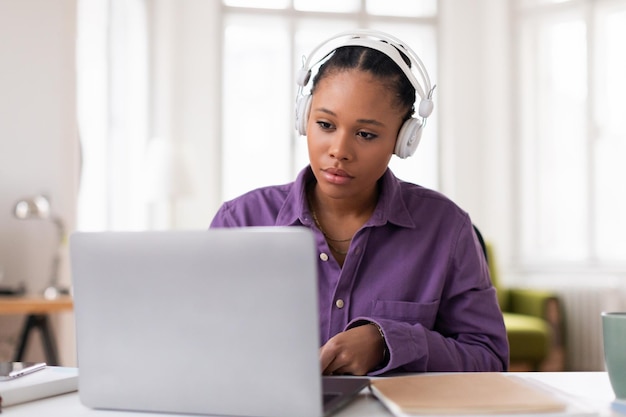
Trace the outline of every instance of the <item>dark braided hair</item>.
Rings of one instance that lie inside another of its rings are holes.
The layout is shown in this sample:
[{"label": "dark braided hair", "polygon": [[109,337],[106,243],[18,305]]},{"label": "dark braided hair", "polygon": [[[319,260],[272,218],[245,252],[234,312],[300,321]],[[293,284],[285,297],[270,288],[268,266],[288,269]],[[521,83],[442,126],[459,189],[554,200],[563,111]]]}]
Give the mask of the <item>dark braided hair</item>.
[{"label": "dark braided hair", "polygon": [[[399,107],[406,110],[403,121],[411,118],[415,110],[415,89],[406,76],[394,61],[383,53],[371,48],[360,46],[345,46],[336,49],[328,60],[321,65],[313,81],[312,92],[313,94],[319,82],[328,76],[343,71],[355,69],[368,72],[385,83],[395,94],[396,100]],[[410,60],[406,57],[404,53],[400,52],[404,61],[410,66]]]}]

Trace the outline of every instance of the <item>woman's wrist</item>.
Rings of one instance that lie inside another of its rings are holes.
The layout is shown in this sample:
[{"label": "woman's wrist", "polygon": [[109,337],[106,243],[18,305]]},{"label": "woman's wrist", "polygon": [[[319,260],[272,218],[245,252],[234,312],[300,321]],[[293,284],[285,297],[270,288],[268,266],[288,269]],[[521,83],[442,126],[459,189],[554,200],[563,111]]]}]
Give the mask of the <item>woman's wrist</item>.
[{"label": "woman's wrist", "polygon": [[381,367],[385,365],[388,361],[388,357],[389,358],[387,345],[383,330],[382,329],[377,323],[373,322],[369,322],[370,325],[374,326],[377,330],[380,336],[383,348],[381,361],[380,363]]}]

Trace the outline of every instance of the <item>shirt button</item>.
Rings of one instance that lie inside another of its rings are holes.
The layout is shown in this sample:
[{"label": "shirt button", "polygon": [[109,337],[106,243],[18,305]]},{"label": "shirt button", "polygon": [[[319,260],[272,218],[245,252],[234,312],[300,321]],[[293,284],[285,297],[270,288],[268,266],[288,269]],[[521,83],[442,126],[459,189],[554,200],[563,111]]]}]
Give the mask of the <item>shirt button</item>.
[{"label": "shirt button", "polygon": [[320,253],[319,257],[320,257],[321,260],[325,262],[328,261],[329,257],[326,253]]},{"label": "shirt button", "polygon": [[359,254],[361,250],[360,247],[357,246],[354,251],[355,251],[355,254]]},{"label": "shirt button", "polygon": [[342,299],[338,299],[335,304],[337,308],[342,309],[344,306],[344,301]]}]

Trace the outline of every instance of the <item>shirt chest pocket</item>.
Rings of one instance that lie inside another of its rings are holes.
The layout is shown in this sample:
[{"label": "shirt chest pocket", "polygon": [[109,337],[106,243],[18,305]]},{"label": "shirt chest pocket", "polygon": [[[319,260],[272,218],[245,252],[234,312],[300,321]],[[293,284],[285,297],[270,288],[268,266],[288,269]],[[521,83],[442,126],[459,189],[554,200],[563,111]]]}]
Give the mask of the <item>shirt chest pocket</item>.
[{"label": "shirt chest pocket", "polygon": [[389,319],[396,320],[412,324],[420,323],[427,328],[432,329],[434,325],[439,305],[437,301],[429,303],[419,303],[399,301],[391,301],[377,300],[373,303],[372,316],[374,318]]}]

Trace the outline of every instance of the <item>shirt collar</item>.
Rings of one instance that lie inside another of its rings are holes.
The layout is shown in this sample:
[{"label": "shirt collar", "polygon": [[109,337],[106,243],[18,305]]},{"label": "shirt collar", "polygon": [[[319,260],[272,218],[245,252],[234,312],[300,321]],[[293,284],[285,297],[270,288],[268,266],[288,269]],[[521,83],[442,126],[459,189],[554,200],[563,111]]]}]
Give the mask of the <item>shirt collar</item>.
[{"label": "shirt collar", "polygon": [[388,222],[401,227],[414,228],[415,224],[406,205],[402,191],[403,186],[403,182],[394,175],[388,168],[379,181],[380,189],[380,197],[376,208],[369,222],[372,225],[379,226]]},{"label": "shirt collar", "polygon": [[[368,224],[374,226],[381,226],[388,222],[401,227],[414,228],[415,224],[406,206],[402,193],[402,182],[388,168],[379,181],[381,194],[377,205]],[[307,184],[315,180],[310,166],[307,166],[299,173],[290,190],[278,214],[276,222],[277,226],[286,226],[301,225],[310,226],[312,222],[306,195]]]},{"label": "shirt collar", "polygon": [[311,218],[306,195],[307,184],[315,180],[310,165],[301,170],[293,184],[278,214],[276,222],[277,226],[287,226],[300,225],[311,226]]}]

